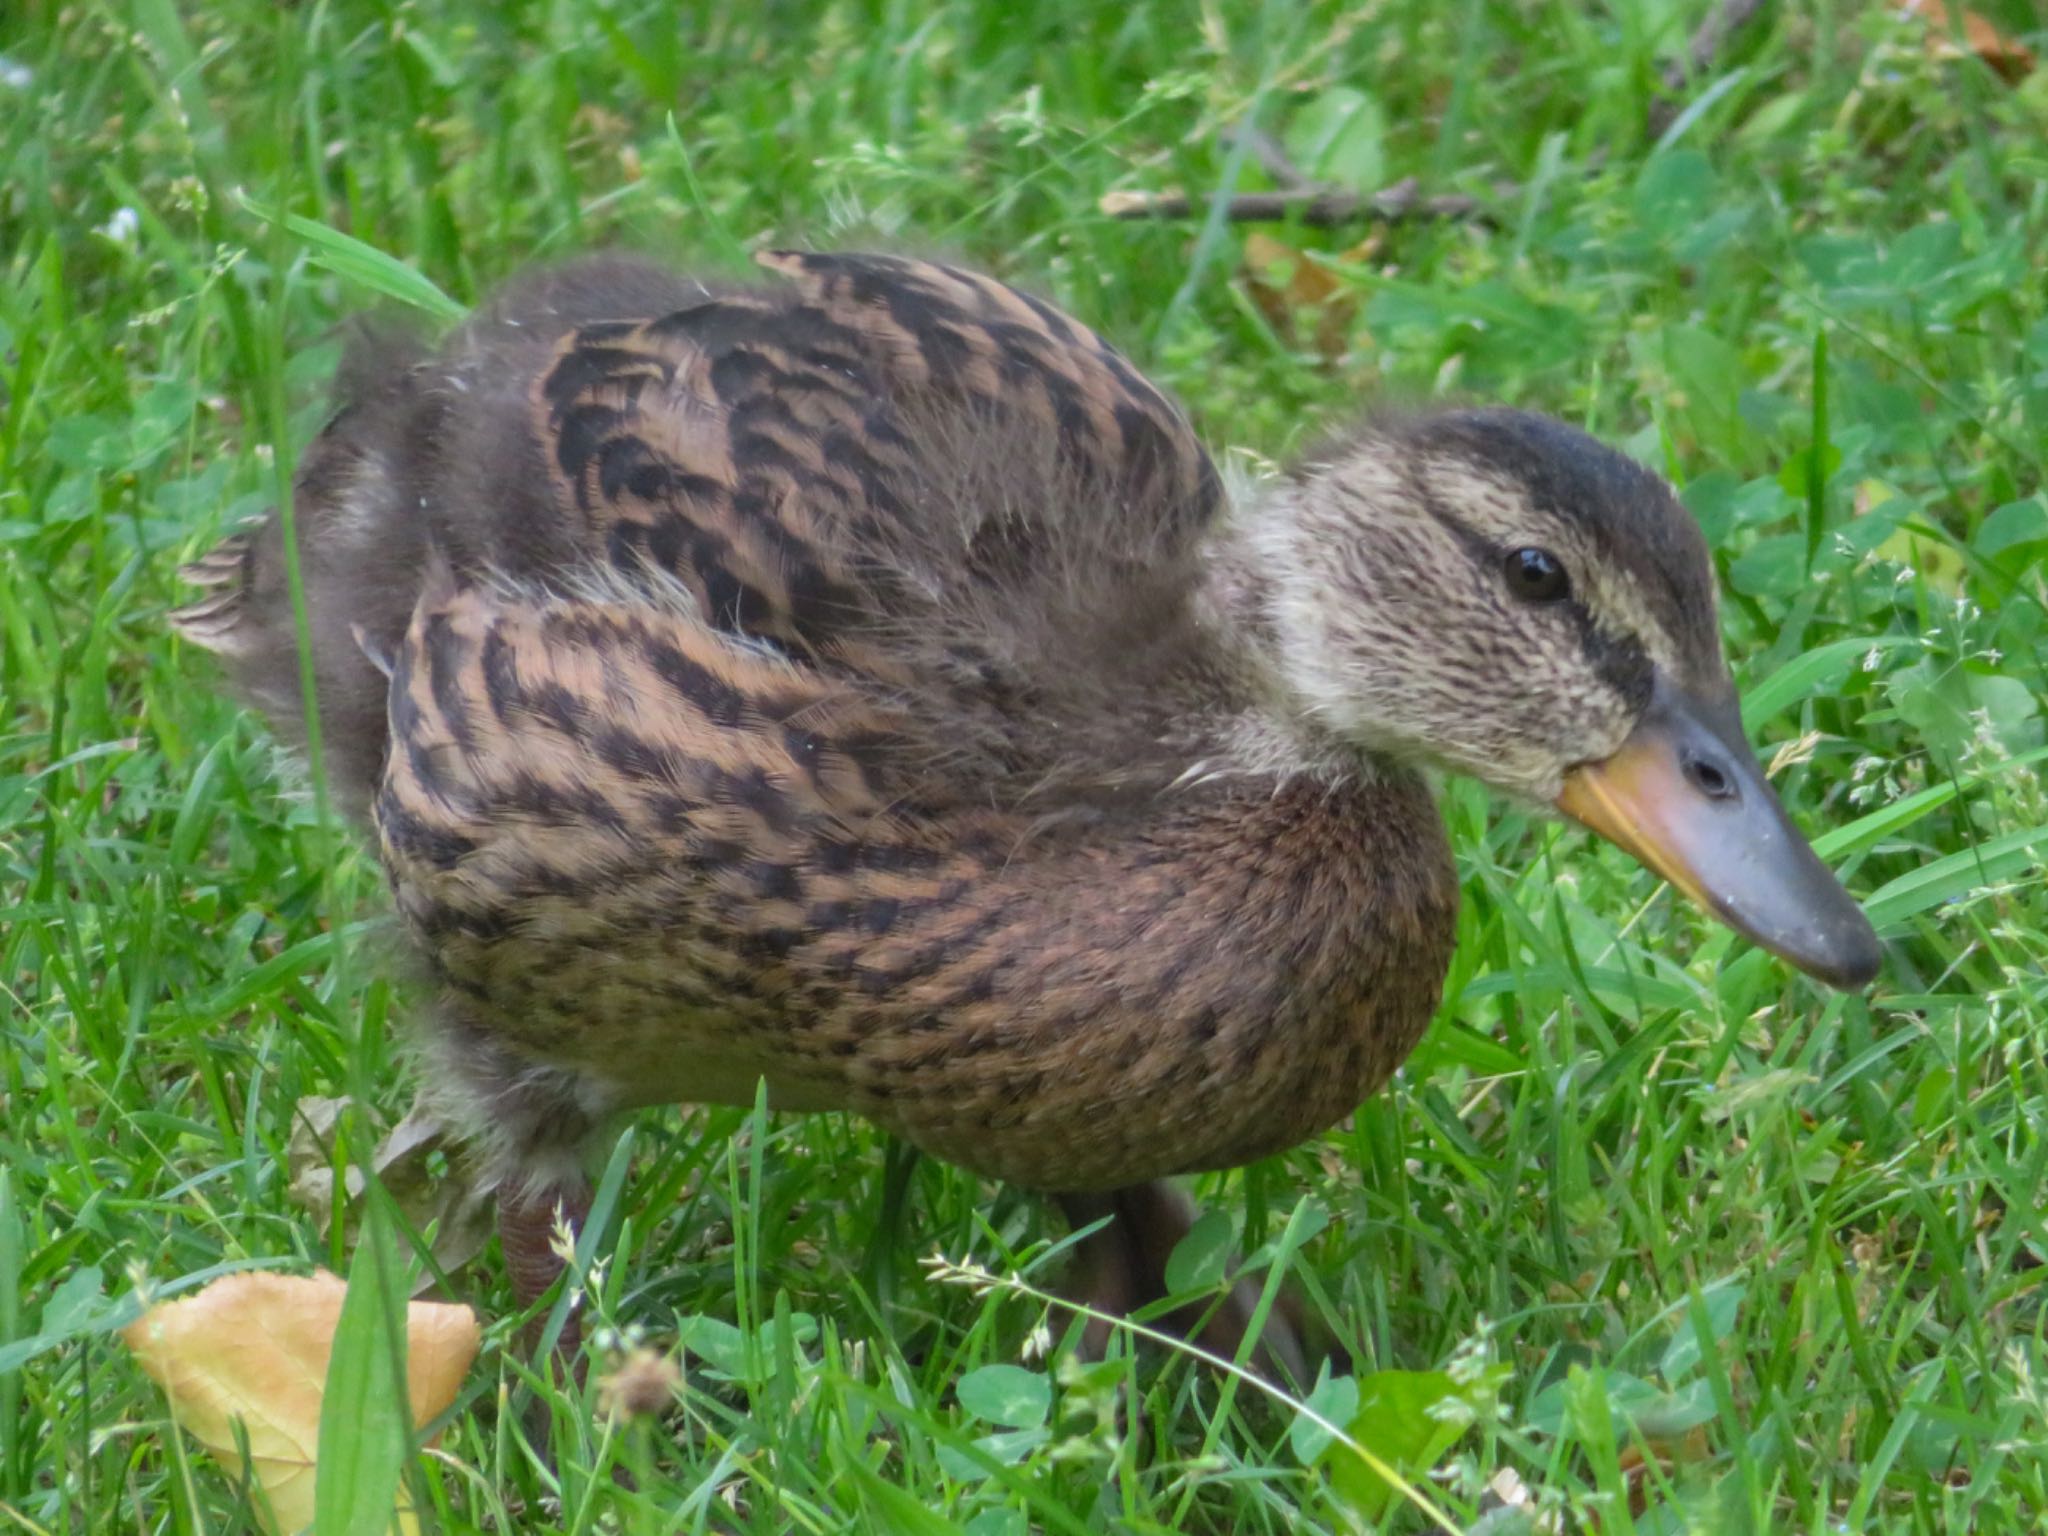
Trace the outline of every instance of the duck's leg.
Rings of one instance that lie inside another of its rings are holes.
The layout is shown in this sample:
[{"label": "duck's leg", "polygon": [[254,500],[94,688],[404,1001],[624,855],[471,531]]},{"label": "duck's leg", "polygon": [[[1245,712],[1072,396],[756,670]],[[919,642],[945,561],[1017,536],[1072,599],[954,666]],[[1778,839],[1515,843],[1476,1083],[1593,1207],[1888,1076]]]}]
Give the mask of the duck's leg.
[{"label": "duck's leg", "polygon": [[[499,1240],[517,1308],[529,1311],[561,1277],[566,1267],[561,1238],[574,1242],[588,1216],[593,1192],[587,1173],[591,1149],[610,1108],[604,1093],[580,1072],[532,1061],[447,1008],[436,1014],[423,1042],[428,1059],[426,1077],[449,1119],[464,1127],[496,1184]],[[571,1310],[557,1338],[554,1354],[581,1379],[580,1316]],[[528,1350],[536,1350],[546,1325],[544,1314],[527,1329]]]},{"label": "duck's leg", "polygon": [[[529,1311],[549,1290],[567,1269],[557,1237],[564,1232],[572,1244],[588,1218],[592,1192],[588,1178],[578,1175],[571,1180],[501,1186],[498,1196],[498,1233],[517,1311]],[[581,1313],[573,1308],[566,1316],[555,1345],[555,1353],[581,1376]],[[536,1353],[547,1322],[544,1313],[530,1324],[525,1344]]]},{"label": "duck's leg", "polygon": [[[1109,1224],[1082,1241],[1066,1289],[1072,1299],[1111,1316],[1127,1314],[1169,1295],[1165,1274],[1167,1259],[1194,1222],[1195,1208],[1185,1193],[1164,1180],[1109,1191],[1058,1196],[1069,1223],[1077,1228],[1111,1217]],[[1250,1277],[1239,1281],[1221,1303],[1204,1311],[1187,1308],[1166,1317],[1162,1324],[1227,1359],[1235,1359],[1254,1318],[1262,1286]],[[1253,1369],[1278,1385],[1305,1388],[1311,1383],[1292,1299],[1284,1294],[1270,1312],[1248,1358]],[[1083,1337],[1084,1348],[1098,1357],[1106,1348],[1112,1325],[1091,1318]]]}]

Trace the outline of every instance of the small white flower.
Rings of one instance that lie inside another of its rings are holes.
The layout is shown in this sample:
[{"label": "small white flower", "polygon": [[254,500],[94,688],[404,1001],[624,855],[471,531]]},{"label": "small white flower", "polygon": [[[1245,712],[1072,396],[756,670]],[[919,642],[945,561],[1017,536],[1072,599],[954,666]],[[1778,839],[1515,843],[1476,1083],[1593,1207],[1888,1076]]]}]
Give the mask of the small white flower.
[{"label": "small white flower", "polygon": [[106,223],[98,227],[96,232],[116,244],[125,247],[133,246],[139,230],[139,216],[133,207],[123,206],[116,209]]},{"label": "small white flower", "polygon": [[[574,1266],[578,1233],[559,1203],[557,1204],[549,1231],[548,1244],[552,1255],[565,1266]],[[269,462],[269,444],[258,444],[256,453],[262,462]]]},{"label": "small white flower", "polygon": [[29,67],[0,54],[0,88],[18,91],[26,91],[33,82],[33,73]]}]

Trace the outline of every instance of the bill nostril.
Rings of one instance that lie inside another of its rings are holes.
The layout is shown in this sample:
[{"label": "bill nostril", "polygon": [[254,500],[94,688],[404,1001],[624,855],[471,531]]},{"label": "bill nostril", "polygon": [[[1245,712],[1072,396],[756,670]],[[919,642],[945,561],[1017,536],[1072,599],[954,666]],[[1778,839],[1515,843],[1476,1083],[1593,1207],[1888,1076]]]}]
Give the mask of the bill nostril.
[{"label": "bill nostril", "polygon": [[1719,765],[1707,758],[1688,755],[1683,762],[1683,772],[1688,782],[1708,799],[1723,800],[1737,798],[1738,792],[1734,777]]}]

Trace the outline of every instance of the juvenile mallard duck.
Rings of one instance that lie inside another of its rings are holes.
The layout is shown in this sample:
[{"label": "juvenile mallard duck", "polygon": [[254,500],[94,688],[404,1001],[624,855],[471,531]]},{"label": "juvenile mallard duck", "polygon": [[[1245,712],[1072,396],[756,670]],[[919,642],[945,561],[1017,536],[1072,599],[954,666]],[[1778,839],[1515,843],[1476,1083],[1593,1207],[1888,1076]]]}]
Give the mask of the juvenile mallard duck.
[{"label": "juvenile mallard duck", "polygon": [[[667,1101],[738,1103],[858,1111],[931,1154],[1118,1218],[1094,1244],[1098,1298],[1147,1301],[1183,1213],[1152,1181],[1270,1155],[1348,1116],[1413,1048],[1438,1002],[1452,946],[1458,884],[1424,770],[1469,773],[1522,803],[1557,806],[1627,849],[1739,931],[1832,985],[1860,986],[1880,963],[1870,925],[1786,820],[1741,735],[1702,536],[1661,480],[1570,427],[1511,410],[1459,410],[1364,428],[1234,508],[1180,411],[1084,325],[987,277],[899,257],[770,254],[781,285],[715,288],[630,261],[596,260],[519,282],[430,355],[367,345],[343,369],[340,410],[301,468],[298,523],[330,783],[374,826],[399,910],[441,991],[424,1025],[428,1081],[473,1131],[498,1187],[505,1256],[522,1300],[551,1282],[550,1221],[585,1210],[592,1144],[617,1111]],[[293,624],[275,518],[190,568],[217,592],[179,617],[281,729],[304,740]]]}]

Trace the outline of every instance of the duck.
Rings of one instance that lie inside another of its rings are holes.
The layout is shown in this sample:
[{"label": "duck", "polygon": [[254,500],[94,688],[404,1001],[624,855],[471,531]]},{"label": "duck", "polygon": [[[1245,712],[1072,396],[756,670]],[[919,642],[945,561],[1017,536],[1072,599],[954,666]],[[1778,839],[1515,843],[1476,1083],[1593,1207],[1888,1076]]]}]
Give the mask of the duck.
[{"label": "duck", "polygon": [[[1331,1128],[1390,1080],[1442,1002],[1460,887],[1433,785],[1447,773],[1592,828],[1746,938],[1837,989],[1867,985],[1882,954],[1867,918],[1785,815],[1743,734],[1703,534],[1665,480],[1571,425],[1520,410],[1475,405],[1370,415],[1266,477],[1227,481],[1179,406],[1078,318],[989,275],[909,255],[768,251],[754,280],[703,280],[635,256],[594,256],[519,276],[436,345],[386,330],[362,332],[338,369],[333,417],[300,461],[292,500],[325,780],[377,847],[400,925],[432,984],[416,1025],[423,1092],[464,1135],[490,1189],[514,1300],[529,1308],[561,1275],[555,1225],[588,1216],[591,1167],[627,1111],[685,1102],[858,1113],[924,1154],[1055,1199],[1081,1232],[1078,1299],[1114,1314],[1164,1296],[1164,1260],[1192,1217],[1176,1176],[1244,1166]],[[203,595],[173,617],[288,742],[309,742],[282,520],[272,513],[185,568]],[[1300,1345],[1281,1311],[1254,1342],[1244,1286],[1194,1328],[1222,1349],[1251,1343],[1305,1381]]]}]

